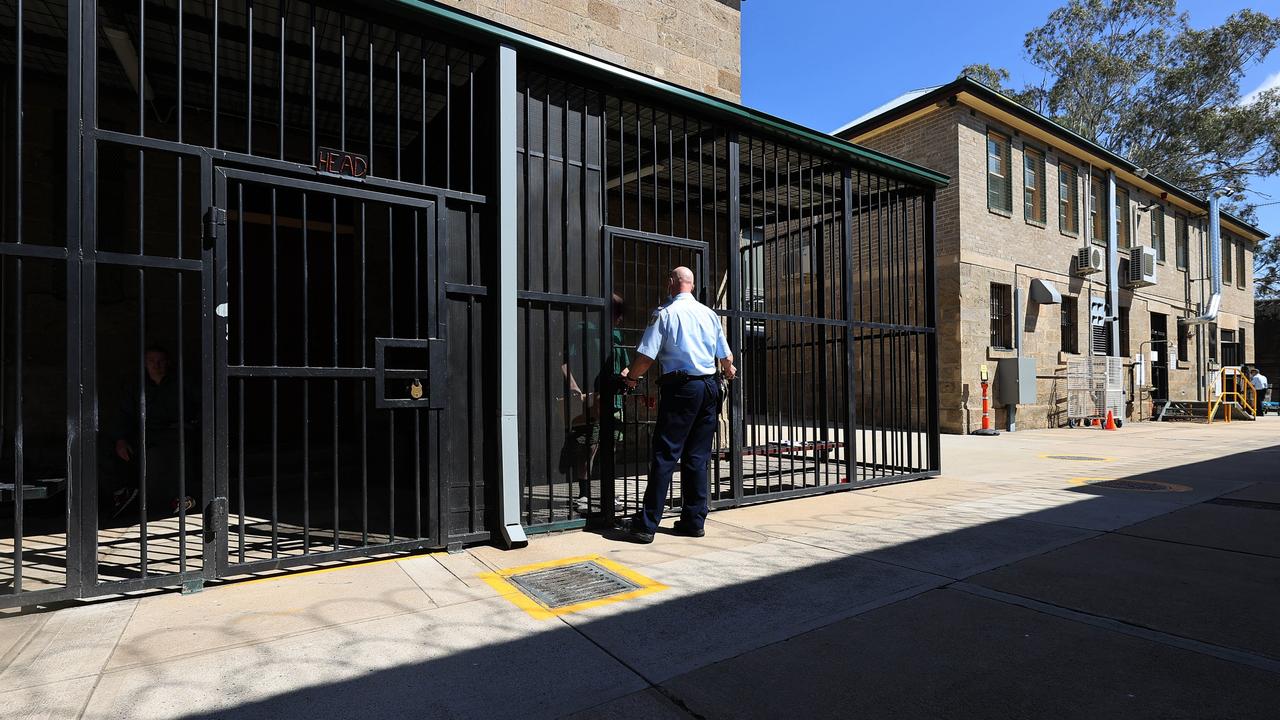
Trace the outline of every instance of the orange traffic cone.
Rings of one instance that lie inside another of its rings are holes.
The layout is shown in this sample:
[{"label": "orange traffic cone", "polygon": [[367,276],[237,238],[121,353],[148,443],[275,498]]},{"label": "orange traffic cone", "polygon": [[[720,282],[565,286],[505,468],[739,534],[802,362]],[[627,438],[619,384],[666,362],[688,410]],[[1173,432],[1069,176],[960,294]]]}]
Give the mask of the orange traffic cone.
[{"label": "orange traffic cone", "polygon": [[1091,423],[1093,427],[1101,427],[1101,422],[1097,417],[1093,418]]},{"label": "orange traffic cone", "polygon": [[1112,411],[1108,410],[1106,417],[1106,423],[1103,429],[1112,431],[1117,430],[1117,426],[1116,426]]}]

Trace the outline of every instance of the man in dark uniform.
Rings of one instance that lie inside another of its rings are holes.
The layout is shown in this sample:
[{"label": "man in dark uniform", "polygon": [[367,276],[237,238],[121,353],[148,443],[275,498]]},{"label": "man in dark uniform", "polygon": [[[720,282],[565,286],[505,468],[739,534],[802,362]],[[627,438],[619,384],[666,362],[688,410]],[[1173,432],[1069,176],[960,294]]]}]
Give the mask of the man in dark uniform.
[{"label": "man in dark uniform", "polygon": [[665,373],[659,378],[660,396],[657,422],[654,430],[651,465],[641,511],[621,523],[628,541],[650,544],[659,524],[675,467],[680,465],[682,484],[682,513],[674,528],[680,534],[701,538],[708,507],[708,484],[707,469],[721,398],[717,367],[728,381],[737,375],[718,315],[692,297],[694,275],[688,268],[678,267],[670,272],[668,288],[670,298],[653,313],[629,368],[622,373],[624,383],[631,389],[656,360]]},{"label": "man in dark uniform", "polygon": [[[183,416],[190,427],[200,418],[199,397],[188,388],[181,388],[172,372],[169,354],[164,348],[154,345],[146,348],[144,355],[145,373],[143,392],[145,404],[146,497],[149,515],[169,512],[176,515],[183,509],[190,511],[196,506],[195,491],[202,483],[196,464],[180,455],[180,435],[187,431],[179,423],[179,404],[183,403]],[[122,398],[117,438],[113,450],[120,465],[117,488],[112,496],[112,517],[121,513],[138,498],[142,474],[137,450],[141,445],[143,425],[137,387],[126,385],[127,390]],[[177,498],[179,466],[186,463],[187,494]],[[198,448],[198,439],[188,436],[186,445],[189,453]]]}]

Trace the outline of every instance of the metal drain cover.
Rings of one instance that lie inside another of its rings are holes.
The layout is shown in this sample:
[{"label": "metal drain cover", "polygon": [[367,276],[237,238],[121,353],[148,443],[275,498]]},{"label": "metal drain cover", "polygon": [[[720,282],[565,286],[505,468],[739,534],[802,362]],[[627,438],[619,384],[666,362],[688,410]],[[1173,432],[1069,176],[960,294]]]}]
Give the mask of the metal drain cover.
[{"label": "metal drain cover", "polygon": [[536,570],[510,576],[506,578],[526,595],[545,607],[553,609],[609,597],[639,589],[640,586],[592,561]]},{"label": "metal drain cover", "polygon": [[1047,459],[1074,461],[1104,461],[1106,458],[1090,456],[1076,455],[1047,455]]}]

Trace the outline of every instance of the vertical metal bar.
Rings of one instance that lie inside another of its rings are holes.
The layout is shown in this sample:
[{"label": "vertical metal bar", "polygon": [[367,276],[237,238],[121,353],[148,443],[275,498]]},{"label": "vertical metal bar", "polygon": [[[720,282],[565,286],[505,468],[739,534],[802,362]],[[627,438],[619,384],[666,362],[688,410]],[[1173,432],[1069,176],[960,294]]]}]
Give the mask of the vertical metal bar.
[{"label": "vertical metal bar", "polygon": [[854,278],[853,274],[854,252],[852,218],[852,179],[850,166],[844,164],[841,168],[841,213],[842,221],[840,254],[843,259],[841,270],[841,290],[845,322],[844,333],[844,374],[845,396],[843,405],[845,409],[844,453],[846,478],[850,484],[857,481],[857,441],[856,368],[854,315]]},{"label": "vertical metal bar", "polygon": [[468,191],[474,193],[475,189],[475,127],[476,123],[475,110],[475,71],[474,60],[475,54],[469,51],[467,63],[468,81],[468,114],[467,118],[468,140]]},{"label": "vertical metal bar", "polygon": [[[367,100],[367,133],[368,151],[370,166],[368,170],[370,176],[374,174],[373,164],[375,160],[374,145],[374,87],[375,83],[374,68],[373,24],[366,22],[366,30],[368,45],[367,70]],[[399,109],[398,104],[395,113],[398,128]]]},{"label": "vertical metal bar", "polygon": [[[145,578],[148,573],[148,538],[147,503],[148,489],[146,385],[148,381],[145,359],[146,336],[145,321],[146,298],[145,291],[145,270],[139,267],[137,271],[139,300],[138,305],[138,350],[139,372],[138,401],[139,405],[138,422],[139,434],[137,452],[139,479],[139,503],[140,525],[139,535],[140,547],[140,575]],[[140,218],[140,236],[142,223]]]},{"label": "vertical metal bar", "polygon": [[[85,209],[86,199],[80,191],[83,144],[81,140],[81,122],[87,120],[91,128],[95,120],[93,109],[85,111],[83,103],[86,95],[92,99],[92,91],[85,92],[86,73],[77,73],[67,82],[65,130],[68,139],[64,191],[67,197],[65,221],[68,257],[64,265],[68,300],[66,309],[67,337],[77,339],[67,342],[65,350],[65,390],[67,417],[67,465],[68,491],[64,495],[63,510],[67,519],[66,587],[83,587],[84,564],[92,555],[94,543],[86,543],[82,524],[88,514],[84,509],[97,505],[94,470],[85,470],[86,447],[95,444],[84,437],[83,389],[92,390],[92,382],[82,383],[82,363],[84,358],[79,341],[82,319],[79,305],[83,302],[81,267],[80,261],[82,242],[81,221],[89,214]],[[80,3],[69,3],[67,10],[68,44],[68,68],[81,68],[84,55],[92,56],[92,50],[82,47],[75,36],[77,27],[82,34],[95,22],[82,19]],[[3,294],[0,290],[0,327],[4,319]],[[0,369],[4,363],[4,350],[0,348]],[[0,407],[4,407],[3,391],[0,391]],[[93,511],[91,518],[96,525],[97,513]],[[0,278],[4,278],[4,268],[0,266]],[[4,429],[0,427],[0,438],[4,437]],[[21,27],[20,19],[14,27]]]},{"label": "vertical metal bar", "polygon": [[421,157],[421,181],[424,185],[429,183],[427,171],[428,141],[427,129],[428,105],[427,77],[428,73],[427,54],[427,42],[424,36],[419,36],[420,58],[420,118],[419,141]]},{"label": "vertical metal bar", "polygon": [[[220,37],[220,13],[219,0],[212,0],[212,73],[211,77],[212,111],[211,123],[212,127],[212,146],[216,149],[220,147],[219,140],[219,63]],[[312,94],[314,98],[314,85]]]},{"label": "vertical metal bar", "polygon": [[346,16],[344,12],[339,15],[340,49],[339,57],[340,65],[339,87],[340,95],[340,149],[346,151],[346,115],[347,105],[346,82]]},{"label": "vertical metal bar", "polygon": [[448,188],[453,187],[452,162],[452,143],[453,139],[452,132],[452,79],[453,71],[451,58],[452,52],[452,46],[445,45],[445,84],[444,114],[445,118],[445,165],[444,186]]},{"label": "vertical metal bar", "polygon": [[[238,393],[238,431],[237,514],[238,558],[240,563],[245,563],[245,443],[246,439],[244,402],[246,378],[240,376],[236,381]],[[244,182],[237,182],[238,263],[237,302],[238,364],[242,366],[246,365],[245,342],[245,321],[244,280],[246,263],[244,233]]]},{"label": "vertical metal bar", "polygon": [[[285,157],[285,106],[286,102],[285,85],[286,51],[287,19],[290,3],[286,2],[279,7],[279,66],[278,83],[279,87],[277,129],[278,158],[283,161]],[[275,556],[273,543],[273,558]]]},{"label": "vertical metal bar", "polygon": [[927,372],[926,376],[927,388],[928,436],[929,448],[928,470],[938,473],[941,469],[939,399],[939,361],[937,309],[936,262],[935,256],[936,240],[936,190],[930,187],[925,193],[923,245],[921,254],[924,260],[925,288],[925,324],[932,330],[927,335]]},{"label": "vertical metal bar", "polygon": [[[279,520],[278,505],[279,473],[278,475],[279,455],[278,433],[279,418],[278,377],[272,376],[271,381],[271,554],[272,559],[279,557],[278,548],[279,543],[278,532]],[[279,342],[278,262],[279,258],[278,235],[279,220],[278,215],[278,190],[272,186],[271,191],[271,266],[272,270],[271,293],[271,321],[272,325],[271,360],[273,368],[279,366],[278,346]]]},{"label": "vertical metal bar", "polygon": [[[332,382],[333,392],[332,440],[333,444],[333,509],[332,520],[333,548],[336,552],[340,547],[339,513],[340,507],[340,459],[339,455],[340,427],[340,380],[335,377]],[[331,214],[330,223],[332,250],[331,262],[332,276],[331,312],[332,318],[332,349],[333,367],[340,367],[339,350],[338,281],[337,195],[330,195]]]},{"label": "vertical metal bar", "polygon": [[23,548],[25,497],[25,436],[23,379],[24,373],[24,291],[23,258],[19,256],[14,261],[16,274],[14,307],[16,319],[15,324],[15,358],[14,362],[15,382],[14,400],[15,424],[14,447],[14,479],[15,497],[13,530],[14,536],[13,560],[14,566],[14,593],[22,592],[23,570]]},{"label": "vertical metal bar", "polygon": [[[310,548],[310,379],[303,377],[303,403],[301,416],[303,443],[303,555],[309,554]],[[301,262],[302,268],[302,320],[303,340],[302,344],[303,366],[310,367],[309,296],[309,209],[308,192],[303,190],[301,199],[302,203],[302,216],[301,220],[302,234]],[[313,42],[314,40],[314,4],[313,6]],[[314,79],[314,59],[312,66]]]},{"label": "vertical metal bar", "polygon": [[[176,272],[176,279],[176,345],[175,349],[176,359],[178,398],[178,469],[179,571],[184,574],[187,568],[186,549],[186,536],[187,510],[185,500],[187,496],[186,479],[187,454],[186,449],[186,436],[187,432],[185,403],[186,397],[184,325],[183,310],[186,306],[184,302],[184,272]],[[178,257],[183,257],[182,244],[184,232],[184,195],[183,160],[177,157],[176,197],[176,224],[175,241]]]},{"label": "vertical metal bar", "polygon": [[[177,23],[176,34],[177,56],[176,68],[177,84],[176,92],[177,134],[177,142],[182,143],[184,139],[184,93],[185,89],[184,70],[184,42],[185,38],[184,23],[185,17],[184,0],[177,0]],[[178,161],[180,167],[182,162],[181,156]]]},{"label": "vertical metal bar", "polygon": [[[25,501],[24,422],[23,391],[24,359],[23,337],[24,333],[23,299],[23,259],[20,255],[14,261],[16,276],[14,285],[15,331],[14,390],[15,424],[14,449],[14,519],[13,534],[14,594],[22,592],[23,570],[23,544]],[[15,132],[15,242],[21,245],[24,239],[24,175],[23,171],[24,121],[23,107],[25,98],[24,75],[25,44],[24,37],[24,0],[17,0],[15,10],[16,15],[15,102],[17,110],[14,114]],[[0,274],[0,285],[5,278]],[[4,379],[0,375],[0,386]],[[0,316],[0,326],[4,317]]]},{"label": "vertical metal bar", "polygon": [[[387,296],[389,325],[388,332],[390,337],[396,337],[395,322],[395,230],[393,208],[387,205],[387,246],[388,250],[387,283]],[[388,454],[389,470],[388,474],[389,494],[389,541],[395,541],[395,521],[396,457],[395,426],[396,412],[392,410],[387,413],[388,423]]]},{"label": "vertical metal bar", "polygon": [[[423,334],[420,323],[420,307],[424,298],[420,285],[420,270],[421,266],[420,251],[421,243],[419,221],[419,212],[415,210],[412,214],[413,220],[413,233],[412,237],[413,251],[413,338],[422,338]],[[421,483],[421,443],[420,436],[421,410],[415,409],[411,411],[413,417],[414,437],[413,447],[414,453],[414,518],[415,538],[423,538],[421,519],[422,498]]]},{"label": "vertical metal bar", "polygon": [[[313,1],[309,6],[309,49],[310,53],[309,62],[309,94],[310,104],[309,123],[310,138],[309,151],[313,153],[317,145],[317,131],[316,50],[317,39],[316,28],[316,7]],[[303,228],[304,246],[306,233],[305,227],[306,223],[304,217]],[[306,380],[303,387],[307,385]]]},{"label": "vertical metal bar", "polygon": [[[397,180],[402,180],[402,160],[401,117],[402,113],[401,96],[401,62],[400,31],[396,30],[394,38],[395,84],[394,91],[396,108],[394,113],[395,119],[395,139],[396,143],[395,164],[395,176]],[[362,205],[362,219],[364,210]],[[370,111],[372,114],[372,101]]]},{"label": "vertical metal bar", "polygon": [[[743,291],[741,259],[741,196],[740,140],[736,132],[727,137],[727,175],[728,195],[727,199],[728,285],[728,308],[732,314],[743,311],[742,301]],[[743,498],[743,460],[742,453],[744,424],[743,409],[743,393],[741,381],[735,381],[729,385],[729,434],[730,482],[733,500],[740,502]],[[730,348],[740,368],[743,364],[743,322],[739,316],[730,315],[728,322]],[[699,139],[699,205],[701,217],[702,202],[701,139]],[[713,171],[713,184],[716,176]]]},{"label": "vertical metal bar", "polygon": [[139,0],[138,5],[139,22],[138,45],[138,81],[137,85],[138,99],[137,103],[138,117],[138,135],[145,136],[145,119],[146,71],[146,21],[145,0]]},{"label": "vertical metal bar", "polygon": [[246,26],[246,96],[247,100],[246,121],[246,154],[252,154],[253,109],[253,83],[254,77],[253,56],[254,52],[253,23],[254,15],[253,0],[245,0]]},{"label": "vertical metal bar", "polygon": [[[361,295],[360,299],[361,333],[360,337],[361,349],[361,368],[369,368],[368,357],[369,336],[367,324],[368,317],[367,306],[367,204],[363,199],[360,203],[360,253]],[[362,545],[368,545],[368,406],[368,378],[361,380],[361,511]]]}]

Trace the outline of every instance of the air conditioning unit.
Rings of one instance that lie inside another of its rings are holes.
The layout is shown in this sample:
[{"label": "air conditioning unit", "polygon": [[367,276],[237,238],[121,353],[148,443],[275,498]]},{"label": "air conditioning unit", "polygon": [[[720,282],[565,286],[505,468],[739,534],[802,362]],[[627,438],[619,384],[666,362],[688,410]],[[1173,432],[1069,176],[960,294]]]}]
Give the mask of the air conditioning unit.
[{"label": "air conditioning unit", "polygon": [[1103,271],[1105,268],[1105,251],[1100,247],[1092,245],[1080,248],[1076,256],[1075,263],[1075,274],[1081,276]]},{"label": "air conditioning unit", "polygon": [[1126,282],[1127,286],[1134,288],[1150,286],[1156,284],[1156,253],[1154,248],[1139,246],[1131,249]]}]

